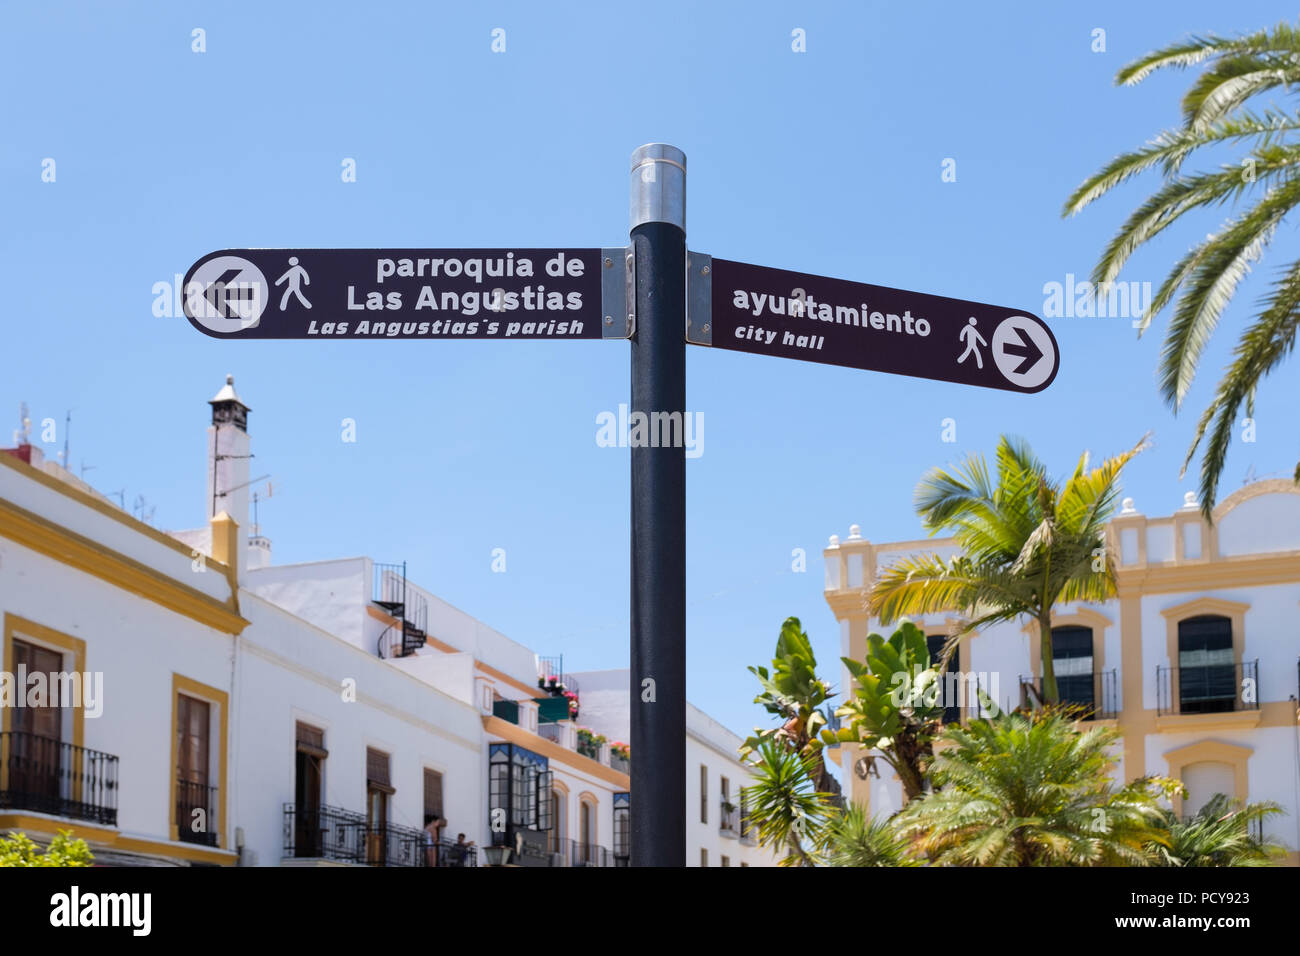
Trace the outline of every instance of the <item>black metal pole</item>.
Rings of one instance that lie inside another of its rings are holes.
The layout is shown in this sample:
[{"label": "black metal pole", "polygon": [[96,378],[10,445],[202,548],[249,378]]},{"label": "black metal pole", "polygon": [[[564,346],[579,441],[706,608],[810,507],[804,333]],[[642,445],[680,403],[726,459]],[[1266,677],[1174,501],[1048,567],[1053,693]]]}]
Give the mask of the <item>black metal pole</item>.
[{"label": "black metal pole", "polygon": [[[673,146],[651,144],[638,149],[632,155],[631,234],[635,272],[635,334],[631,343],[631,520],[630,745],[631,749],[630,866],[683,867],[686,861],[685,484],[685,308],[686,304],[685,155]],[[638,412],[644,415],[647,446],[635,441]],[[665,435],[676,438],[663,445]]]}]

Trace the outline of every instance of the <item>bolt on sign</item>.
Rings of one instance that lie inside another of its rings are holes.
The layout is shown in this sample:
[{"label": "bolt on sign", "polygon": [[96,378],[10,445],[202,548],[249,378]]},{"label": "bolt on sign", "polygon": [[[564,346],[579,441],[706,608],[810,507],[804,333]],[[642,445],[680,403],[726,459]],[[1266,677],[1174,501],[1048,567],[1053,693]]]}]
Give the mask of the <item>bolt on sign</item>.
[{"label": "bolt on sign", "polygon": [[689,254],[687,341],[699,345],[1027,393],[1039,392],[1051,384],[1059,367],[1059,352],[1052,332],[1042,320],[1027,311],[723,260],[693,252]]},{"label": "bolt on sign", "polygon": [[625,249],[548,249],[334,250],[241,249],[215,252],[199,260],[185,275],[183,303],[185,315],[197,329],[217,338],[296,339],[414,338],[419,339],[593,339],[630,337],[633,331],[626,303],[627,266]]}]

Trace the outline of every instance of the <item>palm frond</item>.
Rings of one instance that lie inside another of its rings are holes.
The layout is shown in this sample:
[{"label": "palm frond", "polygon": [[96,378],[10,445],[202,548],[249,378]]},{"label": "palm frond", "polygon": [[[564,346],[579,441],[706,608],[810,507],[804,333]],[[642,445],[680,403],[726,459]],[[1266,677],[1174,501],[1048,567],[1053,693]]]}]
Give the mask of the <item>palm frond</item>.
[{"label": "palm frond", "polygon": [[[1252,261],[1258,259],[1284,217],[1300,200],[1300,175],[1279,184],[1248,212],[1233,222],[1228,229],[1207,244],[1193,269],[1190,283],[1180,300],[1165,340],[1160,367],[1160,387],[1165,400],[1176,409],[1180,407],[1192,382],[1202,352],[1239,283],[1250,270]],[[1300,161],[1300,149],[1291,148],[1292,161]]]},{"label": "palm frond", "polygon": [[1242,335],[1234,351],[1234,358],[1218,385],[1215,395],[1199,421],[1183,465],[1183,474],[1209,429],[1210,433],[1202,459],[1200,490],[1202,513],[1211,521],[1219,481],[1231,441],[1238,411],[1247,400],[1261,379],[1271,371],[1294,349],[1300,313],[1300,261],[1292,264],[1267,298],[1264,310]]}]

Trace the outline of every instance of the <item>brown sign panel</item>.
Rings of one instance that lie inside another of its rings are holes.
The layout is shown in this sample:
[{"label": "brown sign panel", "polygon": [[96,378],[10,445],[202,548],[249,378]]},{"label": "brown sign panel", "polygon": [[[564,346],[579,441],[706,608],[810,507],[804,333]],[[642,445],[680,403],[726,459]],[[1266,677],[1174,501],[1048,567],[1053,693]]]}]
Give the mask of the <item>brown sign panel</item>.
[{"label": "brown sign panel", "polygon": [[712,285],[706,295],[691,294],[687,341],[721,348],[1026,393],[1040,392],[1051,384],[1059,367],[1059,349],[1049,326],[1028,311],[723,260],[691,253],[689,268],[693,290]]},{"label": "brown sign panel", "polygon": [[246,249],[217,251],[199,260],[187,273],[183,285],[184,313],[195,327],[213,337],[256,339],[602,339],[602,249],[554,249],[364,249],[328,250]]}]

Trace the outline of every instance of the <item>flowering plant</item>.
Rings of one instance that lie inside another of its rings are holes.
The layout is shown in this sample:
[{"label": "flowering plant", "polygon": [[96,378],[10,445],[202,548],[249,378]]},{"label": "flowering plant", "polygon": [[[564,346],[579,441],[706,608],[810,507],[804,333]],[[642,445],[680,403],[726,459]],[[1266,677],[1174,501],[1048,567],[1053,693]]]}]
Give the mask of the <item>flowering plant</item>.
[{"label": "flowering plant", "polygon": [[615,742],[611,747],[611,753],[625,761],[630,761],[630,745],[622,742]]},{"label": "flowering plant", "polygon": [[606,743],[608,739],[604,736],[584,727],[578,727],[577,732],[580,742],[584,742],[597,747]]},{"label": "flowering plant", "polygon": [[571,718],[576,718],[579,713],[579,697],[576,692],[566,691],[562,694],[568,701],[568,709]]}]

